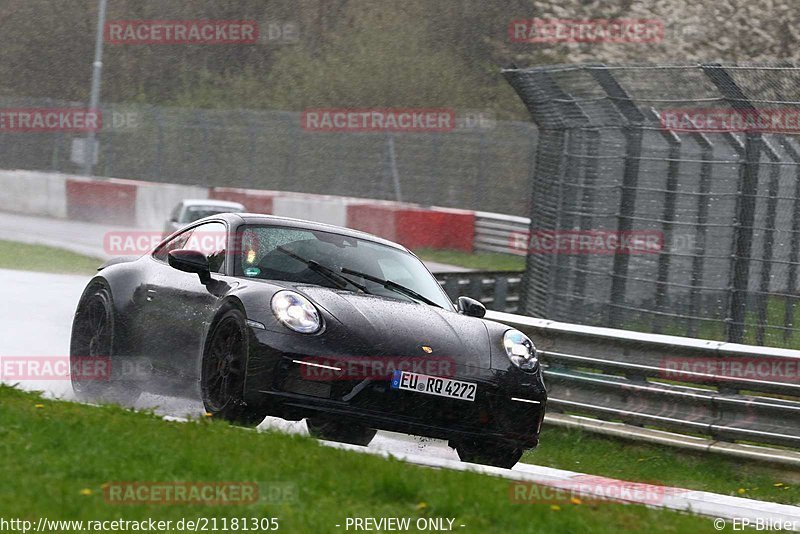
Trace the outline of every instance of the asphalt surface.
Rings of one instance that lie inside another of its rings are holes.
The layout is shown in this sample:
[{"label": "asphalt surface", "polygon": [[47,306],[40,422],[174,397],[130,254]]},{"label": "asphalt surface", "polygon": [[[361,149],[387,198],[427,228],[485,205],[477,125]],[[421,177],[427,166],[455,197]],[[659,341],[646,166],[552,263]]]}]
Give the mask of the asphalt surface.
[{"label": "asphalt surface", "polygon": [[[443,441],[380,431],[368,448],[328,442],[324,444],[371,454],[395,457],[417,465],[460,470],[472,470],[512,480],[532,482],[548,486],[573,487],[577,484],[587,484],[594,487],[624,484],[640,490],[631,492],[627,501],[679,510],[689,510],[712,517],[733,518],[792,521],[800,528],[800,507],[758,501],[703,492],[630,483],[529,464],[519,464],[510,470],[464,463]],[[0,359],[10,356],[51,357],[68,357],[70,329],[75,306],[89,276],[47,274],[8,270],[0,270],[4,285],[4,306],[0,307]],[[201,401],[143,394],[135,408],[151,408],[167,418],[179,420],[200,415],[204,412]],[[69,381],[63,378],[43,381],[29,380],[18,382],[20,388],[43,391],[49,396],[69,400],[74,399]],[[285,431],[306,433],[305,422],[290,422],[268,417],[258,429],[275,428]],[[656,503],[649,496],[643,501],[641,495],[652,495],[654,490],[660,497]]]}]

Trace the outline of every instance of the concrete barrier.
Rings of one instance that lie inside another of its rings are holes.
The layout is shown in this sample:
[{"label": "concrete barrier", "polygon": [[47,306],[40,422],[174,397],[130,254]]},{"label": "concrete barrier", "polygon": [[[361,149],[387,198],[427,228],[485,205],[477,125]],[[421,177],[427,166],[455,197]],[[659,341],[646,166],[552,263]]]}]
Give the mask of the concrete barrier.
[{"label": "concrete barrier", "polygon": [[66,175],[33,171],[17,170],[13,171],[0,171],[0,209],[11,212],[61,218],[67,217]]},{"label": "concrete barrier", "polygon": [[116,179],[100,180],[87,178],[69,177],[66,181],[67,218],[85,221],[102,222],[113,221],[114,224],[137,226],[136,216],[137,182],[133,181]]},{"label": "concrete barrier", "polygon": [[94,178],[30,171],[0,170],[0,210],[36,215],[103,223],[155,231],[160,231],[175,204],[186,198],[208,198],[241,202],[248,211],[305,219],[358,229],[398,242],[409,248],[453,249],[468,252],[473,250],[476,214],[472,211],[420,206],[402,203],[357,198],[235,188],[213,188],[112,178]]},{"label": "concrete barrier", "polygon": [[264,190],[254,190],[235,188],[211,188],[208,198],[238,202],[244,205],[247,211],[255,213],[273,214],[273,206],[274,198],[280,194],[280,192]]},{"label": "concrete barrier", "polygon": [[165,222],[175,205],[184,199],[204,199],[209,197],[209,189],[204,187],[170,184],[158,184],[147,182],[137,182],[136,201],[135,205],[136,213],[136,226],[143,228],[160,228],[164,226]]},{"label": "concrete barrier", "polygon": [[348,206],[346,226],[377,235],[400,243],[409,248],[451,249],[472,252],[473,248],[475,215],[471,211],[440,208],[424,208],[400,204],[355,204]]}]

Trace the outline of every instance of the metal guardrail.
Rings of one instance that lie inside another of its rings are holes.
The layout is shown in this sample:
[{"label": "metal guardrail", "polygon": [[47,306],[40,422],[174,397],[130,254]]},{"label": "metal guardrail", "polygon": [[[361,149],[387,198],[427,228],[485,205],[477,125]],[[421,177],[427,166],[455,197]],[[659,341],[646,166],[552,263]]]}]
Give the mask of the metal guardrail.
[{"label": "metal guardrail", "polygon": [[[614,421],[636,426],[663,430],[689,436],[701,436],[724,442],[758,444],[800,449],[800,351],[738,344],[569,324],[490,311],[486,318],[507,324],[529,334],[539,350],[549,394],[548,411],[589,417],[602,421]],[[720,360],[745,364],[767,364],[782,371],[783,377],[733,377],[706,373],[681,373],[678,379],[667,371],[671,362],[702,364]]]},{"label": "metal guardrail", "polygon": [[522,256],[526,255],[526,247],[524,243],[520,247],[516,242],[520,236],[524,238],[529,232],[530,218],[479,211],[475,213],[475,233],[473,247],[476,252],[494,252],[507,253]]},{"label": "metal guardrail", "polygon": [[514,271],[469,271],[465,272],[452,272],[436,273],[435,276],[453,302],[460,296],[467,296],[480,301],[489,309],[511,313],[517,312],[519,308],[519,302],[522,279],[522,272]]}]

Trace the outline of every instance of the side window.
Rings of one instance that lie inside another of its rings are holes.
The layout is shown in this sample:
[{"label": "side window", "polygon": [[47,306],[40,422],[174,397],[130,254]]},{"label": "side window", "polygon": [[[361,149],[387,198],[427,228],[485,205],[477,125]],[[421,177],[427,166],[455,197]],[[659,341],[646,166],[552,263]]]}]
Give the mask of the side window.
[{"label": "side window", "polygon": [[227,229],[226,225],[220,222],[211,222],[195,227],[188,239],[180,248],[195,250],[201,252],[208,258],[210,271],[219,273],[223,271],[227,244]]},{"label": "side window", "polygon": [[153,253],[153,257],[158,260],[164,262],[168,262],[168,252],[172,250],[182,249],[193,233],[194,229],[182,232],[156,249]]}]

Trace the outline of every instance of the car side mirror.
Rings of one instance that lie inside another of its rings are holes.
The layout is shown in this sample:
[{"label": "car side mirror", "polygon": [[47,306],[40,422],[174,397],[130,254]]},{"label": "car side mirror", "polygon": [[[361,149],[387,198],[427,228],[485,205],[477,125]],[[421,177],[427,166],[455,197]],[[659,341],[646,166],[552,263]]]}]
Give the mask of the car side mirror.
[{"label": "car side mirror", "polygon": [[181,271],[198,274],[202,283],[206,283],[211,280],[209,263],[207,257],[199,251],[187,249],[172,250],[168,254],[168,262],[171,267]]},{"label": "car side mirror", "polygon": [[485,306],[477,300],[464,296],[460,296],[457,300],[458,313],[468,316],[480,318],[485,316],[486,310]]}]

